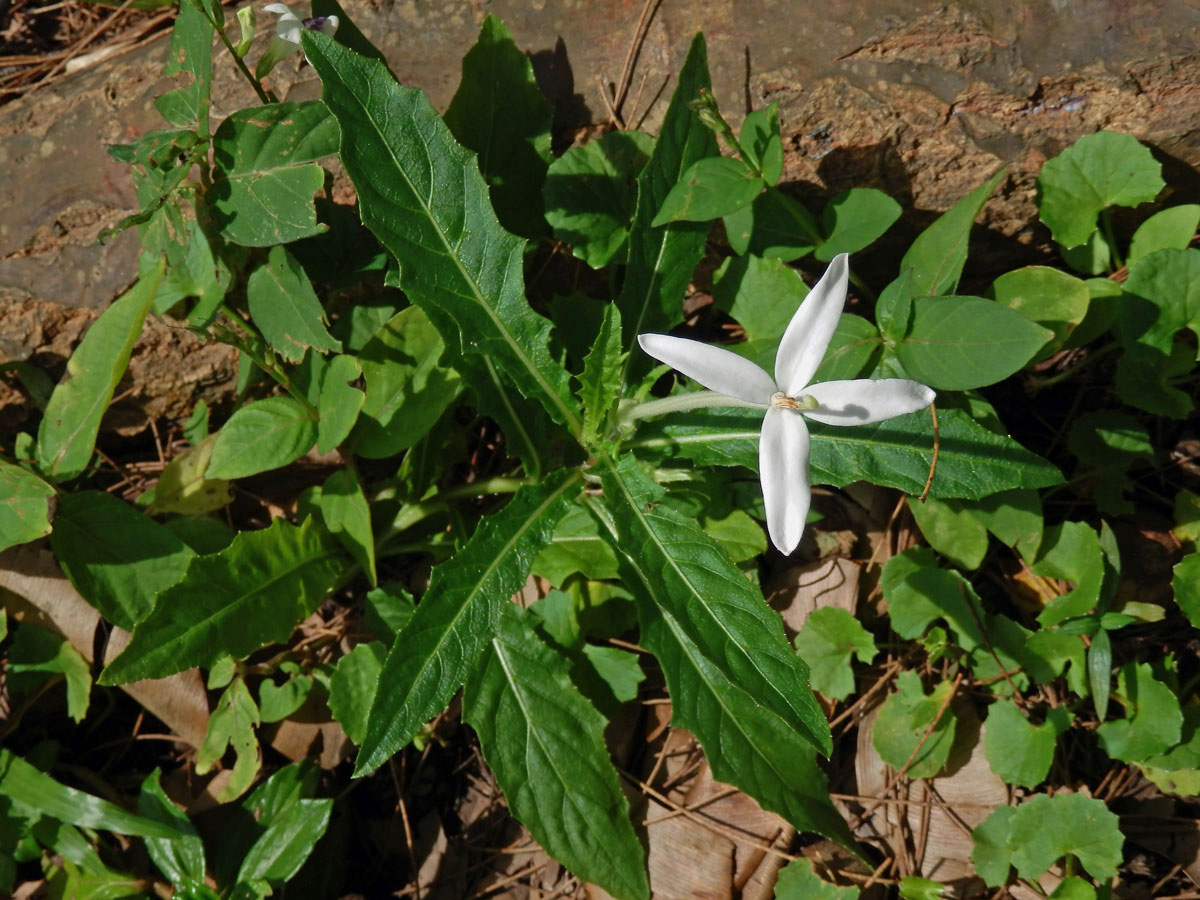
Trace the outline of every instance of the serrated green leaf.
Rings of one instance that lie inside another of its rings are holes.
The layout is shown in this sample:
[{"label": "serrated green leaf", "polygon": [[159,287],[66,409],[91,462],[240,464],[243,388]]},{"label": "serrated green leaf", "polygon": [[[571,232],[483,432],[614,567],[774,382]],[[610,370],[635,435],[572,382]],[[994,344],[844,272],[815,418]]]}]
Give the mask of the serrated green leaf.
[{"label": "serrated green leaf", "polygon": [[991,770],[1008,784],[1034,788],[1043,782],[1050,769],[1057,739],[1068,727],[1073,716],[1063,705],[1048,710],[1044,724],[1037,726],[1027,720],[1013,701],[1001,698],[989,708],[984,738],[985,752]]},{"label": "serrated green leaf", "polygon": [[954,293],[966,260],[969,237],[973,223],[1004,174],[1003,168],[987,182],[969,193],[935,221],[914,240],[902,259],[899,268],[901,272],[912,268],[911,287],[913,295],[939,296]]},{"label": "serrated green leaf", "polygon": [[367,392],[351,441],[356,453],[367,458],[385,458],[410,447],[429,430],[458,395],[460,388],[460,374],[441,363],[445,346],[437,330],[420,307],[408,307],[394,316],[364,345],[357,358],[362,367]]},{"label": "serrated green leaf", "polygon": [[144,838],[149,855],[157,867],[180,889],[188,887],[190,882],[203,884],[205,875],[204,846],[189,817],[172,802],[161,787],[159,769],[155,768],[141,784],[138,799],[138,810],[141,815],[171,828],[175,833],[172,839],[149,837]]},{"label": "serrated green leaf", "polygon": [[218,229],[225,238],[244,246],[269,246],[286,243],[321,233],[327,227],[317,222],[313,196],[323,186],[325,174],[315,161],[338,153],[339,124],[320,100],[297,103],[279,103],[242,109],[225,119],[213,134],[214,176],[205,196]]},{"label": "serrated green leaf", "polygon": [[1135,763],[1165,751],[1180,742],[1183,720],[1179,700],[1170,688],[1155,678],[1150,664],[1129,662],[1120,668],[1116,698],[1125,706],[1126,717],[1101,723],[1097,731],[1100,745],[1110,757],[1127,762]]},{"label": "serrated green leaf", "polygon": [[362,486],[355,471],[349,468],[343,468],[333,473],[322,485],[319,503],[322,516],[328,529],[339,540],[365,572],[372,587],[377,587],[374,540],[371,529],[370,508]]},{"label": "serrated green leaf", "polygon": [[596,270],[623,257],[637,198],[637,176],[653,153],[654,139],[641,131],[613,131],[582,146],[569,149],[550,164],[543,191],[547,219],[553,228],[556,239],[568,243],[574,255]]},{"label": "serrated green leaf", "polygon": [[623,365],[621,320],[619,308],[614,304],[607,304],[600,330],[589,353],[585,358],[583,371],[579,377],[580,384],[578,394],[584,413],[584,424],[582,436],[585,445],[592,446],[604,437],[608,420],[622,389],[621,370]]},{"label": "serrated green leaf", "polygon": [[0,459],[0,552],[16,545],[32,541],[51,533],[49,515],[55,494],[55,489],[32,472]]},{"label": "serrated green leaf", "polygon": [[568,661],[538,639],[527,614],[509,603],[502,608],[497,629],[464,691],[463,718],[479,735],[484,758],[496,777],[514,815],[546,850],[584,881],[597,884],[613,896],[627,900],[650,897],[643,850],[629,818],[629,806],[610,762],[604,740],[605,719],[570,682]]},{"label": "serrated green leaf", "polygon": [[578,434],[581,422],[569,389],[569,375],[549,352],[550,323],[532,310],[524,296],[522,271],[524,242],[501,229],[489,202],[487,186],[476,167],[473,154],[457,145],[422,91],[398,85],[382,63],[360,57],[319,32],[303,31],[304,51],[323,81],[325,102],[342,123],[341,159],[357,190],[362,219],[399,263],[400,284],[410,300],[426,312],[445,341],[457,351],[488,356],[520,393],[541,403],[553,418]]},{"label": "serrated green leaf", "polygon": [[945,767],[954,741],[957,721],[951,708],[943,706],[953,690],[953,682],[946,681],[939,682],[930,694],[926,695],[918,675],[911,671],[903,671],[897,678],[897,692],[889,695],[880,710],[872,731],[872,744],[885,763],[899,770],[908,764],[907,773],[912,778],[933,778]]},{"label": "serrated green leaf", "polygon": [[922,502],[909,502],[908,506],[922,534],[932,547],[956,565],[967,570],[977,569],[983,560],[988,548],[987,528],[959,500],[940,500],[931,497]]},{"label": "serrated green leaf", "polygon": [[711,157],[698,160],[687,169],[664,199],[650,226],[657,227],[678,221],[705,222],[728,215],[749,204],[766,188],[762,178],[741,160],[725,157]]},{"label": "serrated green leaf", "polygon": [[29,694],[56,675],[62,675],[66,683],[67,713],[76,724],[82,722],[88,709],[92,682],[90,666],[69,642],[57,634],[26,621],[18,628],[8,652],[8,687],[18,694]]},{"label": "serrated green leaf", "polygon": [[1185,250],[1189,247],[1200,225],[1200,205],[1186,204],[1162,210],[1150,217],[1139,226],[1132,237],[1126,262],[1130,267],[1147,255],[1165,249]]},{"label": "serrated green leaf", "polygon": [[178,537],[169,530],[108,493],[89,491],[65,496],[59,506],[51,541],[57,560],[82,596],[109,621],[129,631],[152,610],[156,595],[181,579],[195,553]]},{"label": "serrated green leaf", "polygon": [[229,546],[218,553],[193,559],[182,581],[159,595],[154,611],[138,625],[128,646],[101,674],[101,684],[120,684],[152,677],[160,678],[194,666],[210,667],[225,655],[241,659],[266,644],[285,640],[294,626],[314,611],[344,571],[346,563],[333,537],[311,518],[297,528],[280,519],[264,530],[240,532]]},{"label": "serrated green leaf", "polygon": [[909,376],[936,389],[965,390],[993,384],[1021,369],[1053,337],[1053,333],[997,302],[973,297],[914,297],[912,304],[912,318],[908,334],[896,345],[896,354]]},{"label": "serrated green leaf", "polygon": [[843,609],[832,607],[823,607],[812,611],[794,642],[798,653],[809,667],[812,687],[831,699],[843,700],[854,691],[854,679],[850,658],[856,655],[861,663],[870,664],[877,652],[874,639],[852,615]]},{"label": "serrated green leaf", "polygon": [[457,142],[478,154],[479,169],[491,189],[491,199],[501,225],[507,230],[531,239],[545,233],[545,220],[536,198],[540,198],[551,155],[551,128],[553,109],[538,87],[529,57],[517,47],[506,25],[491,13],[484,16],[477,42],[462,59],[462,80],[443,118]]},{"label": "serrated green leaf", "polygon": [[[809,422],[811,441],[810,471],[812,482],[842,486],[861,479],[916,495],[920,494],[928,476],[932,451],[932,427],[927,410],[866,427],[828,427]],[[933,497],[975,499],[1010,488],[1035,488],[1061,483],[1062,477],[1056,468],[1007,437],[982,428],[966,412],[951,409],[939,412],[939,457],[931,491]],[[665,417],[645,425],[626,446],[646,453],[686,458],[702,465],[738,465],[757,471],[761,412],[742,409],[717,409]]]},{"label": "serrated green leaf", "polygon": [[696,34],[679,74],[651,158],[637,179],[637,202],[628,242],[628,262],[622,287],[616,301],[621,310],[626,347],[630,345],[637,334],[671,328],[681,317],[683,293],[704,251],[708,228],[707,224],[677,222],[655,228],[651,223],[669,192],[687,169],[699,160],[717,155],[716,136],[690,107],[701,89],[711,90],[704,35]]},{"label": "serrated green leaf", "polygon": [[262,336],[281,357],[290,362],[299,362],[309,348],[319,352],[341,351],[341,343],[328,333],[324,310],[307,276],[297,260],[282,246],[273,246],[269,252],[267,262],[251,272],[246,288],[249,311]]},{"label": "serrated green leaf", "polygon": [[1039,794],[1017,807],[1010,820],[1011,826],[1008,842],[1013,864],[1023,878],[1036,879],[1046,872],[1055,861],[1068,854],[1074,855],[1082,867],[1097,880],[1107,880],[1116,874],[1118,865],[1122,862],[1122,847],[1124,840],[1118,825],[1118,817],[1107,809],[1102,801],[1090,798],[1081,793],[1059,793],[1054,795]]},{"label": "serrated green leaf", "polygon": [[163,76],[168,78],[182,73],[185,77],[183,86],[155,98],[154,105],[169,123],[180,128],[198,129],[200,133],[207,134],[211,80],[211,61],[214,32],[212,24],[197,5],[182,2],[173,28],[167,63],[163,70]]},{"label": "serrated green leaf", "polygon": [[808,686],[808,669],[789,647],[779,619],[721,549],[693,522],[661,502],[662,491],[645,478],[632,455],[625,455],[619,464],[605,458],[600,464],[606,504],[612,515],[619,538],[619,553],[628,556],[633,567],[657,573],[652,599],[684,629],[712,666],[718,667],[724,679],[737,683],[823,753],[831,750],[828,725]]},{"label": "serrated green leaf", "polygon": [[374,699],[380,674],[387,652],[386,644],[376,641],[359,645],[339,660],[330,682],[329,707],[336,721],[340,723],[350,740],[360,745],[365,738],[370,707]]},{"label": "serrated green leaf", "polygon": [[774,900],[858,900],[862,892],[856,887],[840,887],[825,881],[816,875],[811,858],[801,856],[788,863],[780,870],[774,893]]},{"label": "serrated green leaf", "polygon": [[809,253],[823,241],[815,218],[799,201],[773,187],[769,187],[749,204],[724,217],[723,222],[730,246],[739,256],[748,254],[789,262]]},{"label": "serrated green leaf", "polygon": [[238,409],[216,435],[205,476],[209,479],[225,480],[246,477],[285,466],[305,455],[313,446],[317,437],[317,425],[304,407],[292,397],[278,396],[255,401]]},{"label": "serrated green leaf", "polygon": [[[689,731],[701,742],[715,779],[734,785],[754,798],[763,808],[775,811],[800,830],[817,832],[853,848],[854,838],[829,800],[826,776],[817,763],[817,753],[810,742],[790,724],[725,675],[721,666],[691,640],[684,625],[668,613],[659,572],[630,553],[622,556],[628,567],[625,583],[634,590],[641,627],[639,644],[653,654],[662,668],[673,702],[672,723]],[[617,532],[607,531],[619,553],[625,545]]]},{"label": "serrated green leaf", "polygon": [[53,391],[39,428],[37,446],[38,467],[51,481],[60,482],[81,475],[91,461],[101,419],[112,399],[115,388],[123,376],[163,272],[164,262],[160,259],[154,269],[143,273],[136,284],[118,299],[95,320],[67,362],[66,374]]},{"label": "serrated green leaf", "polygon": [[816,250],[814,255],[819,261],[828,262],[842,252],[854,253],[867,247],[884,234],[901,215],[901,207],[895,200],[881,191],[870,188],[855,188],[836,195],[829,200],[822,213],[821,227],[827,239]]},{"label": "serrated green leaf", "polygon": [[1160,166],[1147,148],[1130,135],[1102,131],[1080,138],[1076,143],[1045,163],[1037,180],[1039,217],[1050,229],[1054,240],[1068,249],[1084,243],[1097,228],[1097,215],[1110,206],[1134,206],[1153,200],[1164,186]]},{"label": "serrated green leaf", "polygon": [[120,834],[172,839],[178,835],[174,828],[129,812],[110,802],[59,783],[7,749],[0,748],[0,794],[55,819],[82,827],[108,830]]},{"label": "serrated green leaf", "polygon": [[1099,598],[1104,573],[1099,539],[1094,529],[1081,522],[1066,522],[1046,530],[1037,561],[1032,568],[1035,574],[1066,580],[1074,586],[1070,591],[1051,600],[1038,616],[1039,623],[1048,628],[1072,617],[1083,615],[1092,609]]},{"label": "serrated green leaf", "polygon": [[358,358],[347,355],[338,355],[332,359],[322,372],[318,408],[320,418],[318,422],[317,451],[322,454],[329,452],[346,440],[356,423],[360,412],[365,402],[365,393],[353,384],[364,374]]},{"label": "serrated green leaf", "polygon": [[581,488],[579,470],[562,469],[537,485],[522,488],[504,508],[483,520],[466,545],[448,561],[434,568],[429,587],[411,620],[397,636],[380,676],[380,690],[372,707],[367,730],[355,769],[359,775],[377,768],[387,757],[409,742],[423,724],[443,708],[469,675],[494,633],[502,608],[525,581],[535,556],[549,541],[554,528]]}]

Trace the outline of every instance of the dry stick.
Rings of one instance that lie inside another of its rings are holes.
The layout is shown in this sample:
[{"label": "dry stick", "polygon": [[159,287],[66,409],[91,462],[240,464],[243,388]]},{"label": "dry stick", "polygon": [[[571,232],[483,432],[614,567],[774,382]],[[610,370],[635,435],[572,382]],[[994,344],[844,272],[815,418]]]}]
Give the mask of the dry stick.
[{"label": "dry stick", "polygon": [[933,453],[928,477],[923,490],[918,499],[922,502],[926,500],[932,485],[938,461],[940,445],[939,426],[935,403],[930,403],[930,409],[932,418],[933,432]]},{"label": "dry stick", "polygon": [[[857,802],[869,802],[878,801],[883,805],[929,806],[942,804],[945,800],[940,800],[940,795],[936,800],[924,801],[902,798],[882,798],[866,795],[829,792],[828,796],[834,799]],[[955,804],[964,808],[995,809],[994,804],[960,802]]]},{"label": "dry stick", "polygon": [[[687,810],[696,811],[734,794],[738,793],[738,788],[730,787],[687,807]],[[672,819],[684,814],[684,808],[669,811],[655,818],[647,818],[643,823],[648,826]]]},{"label": "dry stick", "polygon": [[884,544],[885,540],[901,510],[906,499],[906,495],[902,494],[899,498],[890,515],[884,529],[884,533],[874,549],[864,568],[864,573],[870,571],[871,567],[876,564],[877,557]]},{"label": "dry stick", "polygon": [[107,28],[111,27],[118,20],[123,17],[133,0],[125,0],[114,13],[103,21],[68,49],[64,57],[57,62],[53,68],[29,89],[29,93],[35,91],[57,73],[84,48]]},{"label": "dry stick", "polygon": [[[613,108],[618,111],[626,98],[632,77],[633,61],[645,40],[650,18],[658,4],[657,0],[645,0],[633,35],[628,46],[619,81],[614,96]],[[616,115],[613,120],[613,125],[617,124],[620,117]]]},{"label": "dry stick", "polygon": [[1173,868],[1164,876],[1152,886],[1149,893],[1153,897],[1165,884],[1168,881],[1182,870],[1184,864],[1175,864]]},{"label": "dry stick", "polygon": [[892,661],[872,686],[852,704],[830,722],[831,730],[854,713],[856,709],[864,705],[873,695],[886,686],[895,675],[901,666],[900,661]]},{"label": "dry stick", "polygon": [[546,860],[532,865],[508,877],[479,890],[469,896],[466,900],[474,900],[521,879],[538,871],[545,867],[548,863]]},{"label": "dry stick", "polygon": [[1011,690],[1013,699],[1020,708],[1025,709],[1024,700],[1011,679],[1006,668],[1001,662],[992,642],[985,629],[980,617],[977,613],[972,599],[963,582],[959,581],[958,586],[973,620],[979,631],[989,652]]},{"label": "dry stick", "polygon": [[[741,896],[743,890],[751,878],[756,874],[766,855],[763,851],[755,849],[746,860],[743,869],[733,881],[734,896]],[[773,847],[784,832],[784,828],[777,828],[770,839],[770,843]]]},{"label": "dry stick", "polygon": [[960,671],[956,676],[951,690],[941,705],[934,719],[927,728],[916,746],[904,764],[889,781],[879,798],[858,815],[850,827],[852,831],[858,828],[884,802],[884,798],[893,790],[898,782],[903,778],[925,743],[932,734],[948,708],[958,689],[963,679],[963,675]]},{"label": "dry stick", "polygon": [[[913,853],[915,871],[920,872],[923,866],[927,845],[932,808],[927,802],[923,802],[920,807],[920,817],[917,838]],[[930,793],[927,780],[921,779],[920,784],[923,797],[929,797]]]}]

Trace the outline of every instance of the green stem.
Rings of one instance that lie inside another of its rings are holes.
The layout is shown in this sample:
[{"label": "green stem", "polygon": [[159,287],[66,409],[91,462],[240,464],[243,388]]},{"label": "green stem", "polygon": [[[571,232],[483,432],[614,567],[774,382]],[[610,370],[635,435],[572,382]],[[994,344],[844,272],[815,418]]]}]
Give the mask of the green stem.
[{"label": "green stem", "polygon": [[[319,411],[293,383],[278,362],[257,351],[252,340],[244,340],[231,329],[222,328],[227,334],[223,335],[218,332],[216,339],[234,347],[245,354],[304,408],[308,416],[315,421],[319,420]],[[235,314],[227,305],[221,304],[221,310],[225,315],[248,333],[252,338],[265,346],[265,342],[254,330],[250,324]]]},{"label": "green stem", "polygon": [[244,61],[237,53],[233,45],[225,32],[223,25],[219,23],[210,15],[202,3],[192,0],[193,5],[201,12],[210,23],[233,58],[239,69],[254,89],[261,103],[268,104],[274,102],[272,97],[262,86],[260,82],[247,67]]},{"label": "green stem", "polygon": [[622,427],[641,419],[684,410],[717,407],[736,407],[766,409],[767,403],[752,403],[711,391],[701,391],[692,393],[677,394],[645,402],[623,409],[619,413],[619,419]]},{"label": "green stem", "polygon": [[[394,555],[397,551],[393,541],[399,536],[432,515],[449,509],[449,502],[459,499],[509,493],[513,493],[532,482],[528,479],[519,478],[497,477],[450,488],[422,502],[402,505],[385,534],[377,542],[377,556]],[[377,494],[375,500],[386,499],[385,494]]]},{"label": "green stem", "polygon": [[862,295],[873,302],[877,300],[877,296],[866,284],[863,280],[852,271],[849,271],[849,280],[858,290]]},{"label": "green stem", "polygon": [[1119,269],[1125,266],[1116,241],[1110,210],[1106,208],[1101,213],[1100,220],[1104,235],[1115,263],[1115,268]]}]

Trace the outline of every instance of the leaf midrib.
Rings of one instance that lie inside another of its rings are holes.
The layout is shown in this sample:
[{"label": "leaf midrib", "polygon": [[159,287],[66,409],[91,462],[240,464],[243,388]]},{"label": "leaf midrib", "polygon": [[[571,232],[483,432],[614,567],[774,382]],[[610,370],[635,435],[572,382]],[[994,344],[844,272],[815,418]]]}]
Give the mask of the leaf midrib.
[{"label": "leaf midrib", "polygon": [[[445,248],[445,256],[451,260],[462,278],[471,288],[470,297],[483,309],[504,341],[518,357],[523,365],[533,376],[535,381],[558,410],[573,433],[578,434],[582,425],[573,412],[545,379],[521,346],[514,339],[503,321],[485,300],[476,281],[465,268],[455,252],[451,243],[426,202],[411,180],[406,169],[402,166],[386,136],[364,103],[358,102],[358,97],[335,70],[339,80],[349,96],[356,102],[364,117],[370,124],[406,185],[435,231]],[[470,165],[464,167],[464,178],[469,177]],[[420,92],[397,84],[398,89]],[[496,228],[503,232],[503,228],[496,222]],[[402,278],[405,267],[401,267]],[[511,263],[505,262],[506,267]]]}]

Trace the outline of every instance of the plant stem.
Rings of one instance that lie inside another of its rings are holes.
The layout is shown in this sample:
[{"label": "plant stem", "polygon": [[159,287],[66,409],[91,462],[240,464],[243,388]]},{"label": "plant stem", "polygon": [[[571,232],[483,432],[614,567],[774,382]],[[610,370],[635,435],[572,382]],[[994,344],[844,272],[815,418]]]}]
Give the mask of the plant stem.
[{"label": "plant stem", "polygon": [[1101,212],[1100,219],[1105,239],[1109,245],[1113,260],[1115,263],[1115,269],[1120,269],[1124,267],[1124,261],[1118,248],[1113,227],[1110,210],[1106,208]]},{"label": "plant stem", "polygon": [[[253,340],[265,345],[265,341],[255,332],[250,324],[235,314],[227,305],[221,304],[221,311],[251,336],[252,340],[244,340],[231,329],[225,327],[218,330],[217,339],[234,347],[246,355],[303,407],[310,418],[314,421],[319,420],[319,412],[306,397],[291,381],[287,374],[276,361],[257,351],[253,345]],[[228,334],[223,337],[219,332],[223,330]]]},{"label": "plant stem", "polygon": [[193,5],[203,14],[213,27],[239,69],[254,89],[261,103],[268,104],[273,102],[271,95],[264,89],[259,81],[248,68],[242,58],[237,54],[235,49],[225,32],[223,25],[217,22],[208,12],[203,3],[192,0]]},{"label": "plant stem", "polygon": [[619,420],[623,426],[641,419],[684,410],[715,407],[736,407],[765,409],[767,404],[751,403],[711,391],[701,391],[692,393],[678,394],[642,403],[620,411]]}]

